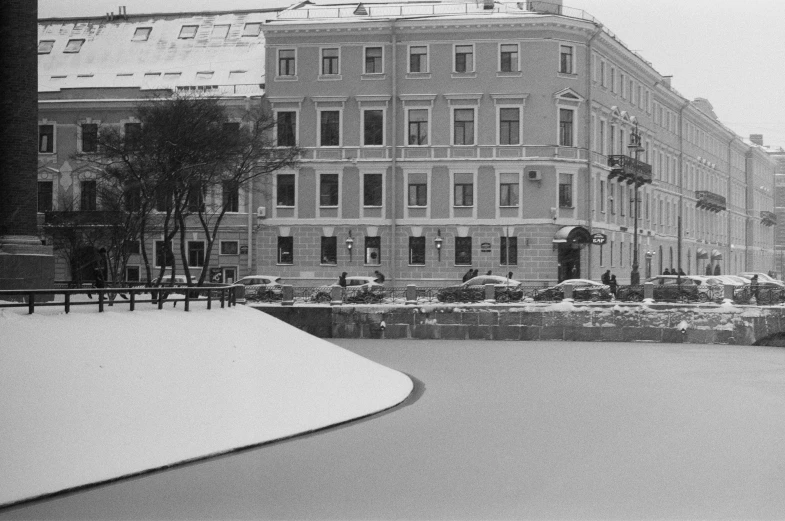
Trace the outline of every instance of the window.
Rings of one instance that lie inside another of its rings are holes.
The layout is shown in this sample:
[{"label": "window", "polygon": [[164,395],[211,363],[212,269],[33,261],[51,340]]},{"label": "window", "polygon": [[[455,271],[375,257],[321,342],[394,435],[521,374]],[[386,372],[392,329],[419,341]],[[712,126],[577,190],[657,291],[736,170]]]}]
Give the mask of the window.
[{"label": "window", "polygon": [[321,174],[320,179],[320,206],[325,207],[333,206],[338,206],[339,202],[339,181],[338,174]]},{"label": "window", "polygon": [[509,237],[501,236],[500,261],[500,265],[517,265],[517,237]]},{"label": "window", "polygon": [[239,241],[220,241],[220,254],[225,255],[235,255],[239,254]]},{"label": "window", "polygon": [[411,46],[409,49],[409,73],[423,73],[428,72],[428,64],[427,60],[428,56],[426,46]]},{"label": "window", "polygon": [[173,266],[174,262],[174,255],[172,249],[172,243],[173,242],[169,241],[169,247],[167,251],[165,240],[155,240],[155,251],[156,267],[167,266]]},{"label": "window", "polygon": [[456,174],[454,184],[454,206],[463,207],[468,207],[473,206],[473,174]]},{"label": "window", "polygon": [[426,241],[425,237],[409,237],[409,265],[425,265]]},{"label": "window", "polygon": [[85,41],[84,39],[73,39],[69,40],[63,52],[66,53],[80,53],[81,48]]},{"label": "window", "polygon": [[606,62],[601,60],[600,65],[600,83],[602,87],[606,87]]},{"label": "window", "polygon": [[321,237],[321,264],[337,264],[337,238],[333,236],[334,237]]},{"label": "window", "polygon": [[124,195],[125,203],[125,209],[130,212],[139,211],[141,208],[141,202],[142,198],[141,187],[132,183],[128,183],[125,187]]},{"label": "window", "polygon": [[472,237],[455,237],[455,265],[472,265]]},{"label": "window", "polygon": [[141,250],[140,240],[125,240],[123,243],[123,247],[122,249],[123,253],[127,255],[140,254]]},{"label": "window", "polygon": [[279,235],[277,242],[277,264],[293,264],[293,237],[280,237]]},{"label": "window", "polygon": [[41,40],[38,45],[38,54],[48,54],[52,52],[53,46],[55,42],[54,40]]},{"label": "window", "polygon": [[365,50],[365,74],[378,74],[383,72],[383,60],[382,62],[383,51],[382,47],[367,47]]},{"label": "window", "polygon": [[327,48],[322,50],[322,68],[321,75],[339,75],[339,49],[335,48]]},{"label": "window", "polygon": [[617,90],[616,83],[616,71],[615,67],[611,67],[610,72],[610,82],[611,92],[615,94]]},{"label": "window", "polygon": [[610,213],[611,215],[615,215],[615,206],[614,202],[616,190],[616,185],[614,184],[609,183],[609,195],[608,202]]},{"label": "window", "polygon": [[367,146],[376,146],[383,145],[384,131],[384,118],[382,110],[363,110],[363,144]]},{"label": "window", "polygon": [[505,207],[517,207],[519,204],[519,179],[517,174],[502,173],[500,179],[500,184],[499,205]]},{"label": "window", "polygon": [[340,146],[340,111],[320,111],[320,146]]},{"label": "window", "polygon": [[217,39],[225,39],[227,36],[231,25],[221,24],[223,25],[214,25],[212,29],[210,37]]},{"label": "window", "polygon": [[427,180],[425,174],[409,174],[408,195],[408,205],[415,207],[423,207],[427,206]]},{"label": "window", "polygon": [[140,282],[140,266],[126,266],[125,275],[125,281],[130,282]]},{"label": "window", "polygon": [[600,187],[599,185],[600,191],[599,198],[600,208],[600,212],[604,213],[605,211],[605,182],[604,180],[600,180]]},{"label": "window", "polygon": [[38,181],[38,187],[37,196],[38,200],[37,211],[40,213],[52,211],[53,203],[53,181]]},{"label": "window", "polygon": [[559,111],[559,145],[571,147],[573,146],[573,128],[574,122],[573,123],[574,111],[570,109],[565,109],[561,108]]},{"label": "window", "polygon": [[277,112],[277,124],[276,128],[277,136],[277,146],[287,146],[289,147],[296,146],[296,119],[297,113],[292,111],[288,112]]},{"label": "window", "polygon": [[296,76],[296,58],[294,49],[278,49],[278,76]]},{"label": "window", "polygon": [[151,32],[152,28],[150,27],[140,27],[136,29],[132,38],[132,41],[147,41]]},{"label": "window", "polygon": [[502,44],[500,47],[500,61],[499,70],[502,72],[518,72],[518,44]]},{"label": "window", "polygon": [[369,206],[378,207],[382,206],[383,196],[383,179],[382,174],[365,174],[363,177],[363,202],[364,206]]},{"label": "window", "polygon": [[98,143],[98,125],[93,123],[83,123],[81,126],[81,148],[82,152],[96,152]]},{"label": "window", "polygon": [[185,25],[181,27],[181,29],[178,38],[183,39],[191,39],[195,38],[195,36],[199,27],[198,25]]},{"label": "window", "polygon": [[187,199],[187,207],[189,212],[204,212],[205,208],[205,200],[204,185],[198,182],[193,182],[188,186]]},{"label": "window", "polygon": [[499,145],[516,145],[520,144],[520,109],[516,108],[500,108],[499,113]]},{"label": "window", "polygon": [[124,128],[125,133],[124,138],[126,150],[138,150],[140,146],[141,142],[141,132],[142,128],[140,123],[125,123]]},{"label": "window", "polygon": [[559,206],[562,208],[573,208],[572,187],[572,174],[560,174],[559,191]]},{"label": "window", "polygon": [[295,178],[294,174],[279,174],[277,177],[277,207],[295,207]]},{"label": "window", "polygon": [[428,145],[428,109],[410,109],[408,112],[408,128],[409,132],[408,143],[410,145]]},{"label": "window", "polygon": [[461,73],[474,72],[473,55],[473,45],[455,45],[455,55],[454,72]]},{"label": "window", "polygon": [[242,35],[244,37],[255,37],[261,35],[261,28],[262,24],[259,22],[253,22],[251,23],[246,23]]},{"label": "window", "polygon": [[80,211],[95,211],[97,208],[97,188],[95,180],[81,181],[80,204]]},{"label": "window", "polygon": [[380,237],[371,237],[365,236],[365,264],[378,265],[381,263],[381,242]]},{"label": "window", "polygon": [[454,145],[474,145],[474,109],[455,109],[453,113],[454,123]]},{"label": "window", "polygon": [[574,59],[574,48],[569,45],[560,45],[560,59],[559,72],[566,74],[574,74],[573,57]]},{"label": "window", "polygon": [[239,211],[239,187],[237,182],[233,180],[224,180],[222,183],[222,204],[226,212],[231,212],[235,213]]},{"label": "window", "polygon": [[54,125],[47,124],[45,125],[39,125],[39,153],[54,153]]},{"label": "window", "polygon": [[200,71],[196,73],[196,79],[199,80],[207,80],[212,79],[213,75],[214,75],[214,71]]},{"label": "window", "polygon": [[188,247],[188,265],[197,267],[204,266],[205,258],[205,245],[203,241],[188,241],[187,245]]}]

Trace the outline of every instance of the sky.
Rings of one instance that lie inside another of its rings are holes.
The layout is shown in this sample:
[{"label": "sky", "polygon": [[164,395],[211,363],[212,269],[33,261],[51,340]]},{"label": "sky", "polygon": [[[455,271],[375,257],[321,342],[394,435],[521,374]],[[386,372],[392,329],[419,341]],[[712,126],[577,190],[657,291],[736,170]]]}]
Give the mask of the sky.
[{"label": "sky", "polygon": [[[584,10],[599,20],[614,33],[631,49],[637,51],[662,74],[673,76],[672,86],[688,99],[701,97],[709,100],[721,121],[742,137],[763,133],[764,145],[785,148],[785,103],[780,99],[785,81],[785,0],[565,0],[565,6]],[[118,12],[118,5],[124,5],[129,14],[138,13],[266,8],[288,5],[288,0],[39,0],[39,17],[104,15],[108,12]]]}]

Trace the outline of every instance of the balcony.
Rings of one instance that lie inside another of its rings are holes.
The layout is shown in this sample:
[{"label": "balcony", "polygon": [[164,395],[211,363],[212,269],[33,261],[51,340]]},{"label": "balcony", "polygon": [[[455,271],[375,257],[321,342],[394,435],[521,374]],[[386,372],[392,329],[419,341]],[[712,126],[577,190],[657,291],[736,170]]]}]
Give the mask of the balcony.
[{"label": "balcony", "polygon": [[611,169],[608,179],[612,179],[617,178],[621,181],[626,181],[627,185],[635,183],[638,188],[647,183],[651,184],[653,179],[651,166],[647,164],[628,156],[622,155],[608,155],[608,165]]},{"label": "balcony", "polygon": [[703,209],[717,213],[727,209],[725,197],[708,191],[696,191],[696,197],[697,201],[696,206]]},{"label": "balcony", "polygon": [[760,211],[760,215],[762,222],[765,226],[775,226],[777,223],[777,216],[775,213],[768,211]]}]

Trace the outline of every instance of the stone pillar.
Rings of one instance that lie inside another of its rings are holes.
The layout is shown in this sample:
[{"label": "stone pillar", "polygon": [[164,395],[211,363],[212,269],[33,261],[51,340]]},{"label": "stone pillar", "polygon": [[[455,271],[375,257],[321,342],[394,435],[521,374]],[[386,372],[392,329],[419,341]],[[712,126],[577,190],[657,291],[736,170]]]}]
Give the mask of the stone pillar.
[{"label": "stone pillar", "polygon": [[289,285],[282,285],[282,305],[286,306],[290,306],[294,304],[294,295],[293,286]]},{"label": "stone pillar", "polygon": [[494,284],[484,284],[484,293],[485,301],[491,303],[496,303],[496,289]]},{"label": "stone pillar", "polygon": [[52,288],[54,276],[54,259],[51,247],[42,245],[38,235],[37,210],[38,113],[37,98],[37,3],[26,0],[4,0],[0,5],[0,41],[3,51],[0,55],[0,73],[4,78],[3,95],[0,99],[1,113],[0,140],[4,145],[0,160],[0,192],[2,199],[0,206],[0,289]]},{"label": "stone pillar", "polygon": [[406,285],[406,304],[417,304],[417,286],[412,284]]}]

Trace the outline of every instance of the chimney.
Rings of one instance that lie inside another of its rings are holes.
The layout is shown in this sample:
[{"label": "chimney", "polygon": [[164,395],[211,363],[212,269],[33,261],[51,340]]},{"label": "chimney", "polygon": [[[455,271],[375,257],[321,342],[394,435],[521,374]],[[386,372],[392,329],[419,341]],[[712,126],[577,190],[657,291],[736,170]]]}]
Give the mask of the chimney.
[{"label": "chimney", "polygon": [[761,134],[750,134],[749,139],[751,142],[755,144],[760,146],[764,146],[763,143],[763,135]]}]

